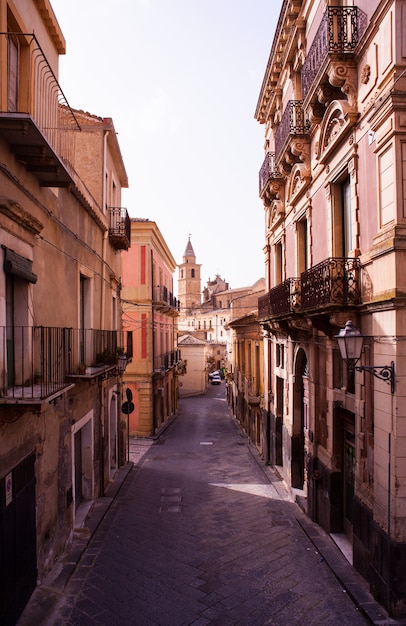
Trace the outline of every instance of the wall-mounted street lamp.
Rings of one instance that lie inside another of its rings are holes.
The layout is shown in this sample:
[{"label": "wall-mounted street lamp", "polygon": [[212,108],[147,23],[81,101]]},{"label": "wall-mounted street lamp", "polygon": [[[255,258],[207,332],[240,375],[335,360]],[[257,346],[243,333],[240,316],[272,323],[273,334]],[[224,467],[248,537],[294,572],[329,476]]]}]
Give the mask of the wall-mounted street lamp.
[{"label": "wall-mounted street lamp", "polygon": [[117,369],[120,376],[123,375],[126,369],[127,362],[127,358],[126,354],[122,353],[118,354],[117,363]]},{"label": "wall-mounted street lamp", "polygon": [[347,363],[349,370],[368,371],[376,377],[388,383],[391,387],[391,393],[394,394],[395,384],[395,372],[393,360],[390,365],[380,366],[357,366],[356,364],[360,359],[363,346],[364,338],[360,330],[356,328],[350,319],[336,337],[339,347],[342,359]]}]

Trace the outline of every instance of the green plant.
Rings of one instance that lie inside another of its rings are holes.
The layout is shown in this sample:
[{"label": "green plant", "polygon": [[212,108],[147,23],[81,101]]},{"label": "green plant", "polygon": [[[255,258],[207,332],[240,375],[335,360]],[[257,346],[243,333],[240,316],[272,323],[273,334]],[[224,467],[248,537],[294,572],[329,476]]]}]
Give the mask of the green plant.
[{"label": "green plant", "polygon": [[80,362],[78,366],[78,370],[79,374],[83,374],[86,373],[86,367],[85,363],[81,362]]}]

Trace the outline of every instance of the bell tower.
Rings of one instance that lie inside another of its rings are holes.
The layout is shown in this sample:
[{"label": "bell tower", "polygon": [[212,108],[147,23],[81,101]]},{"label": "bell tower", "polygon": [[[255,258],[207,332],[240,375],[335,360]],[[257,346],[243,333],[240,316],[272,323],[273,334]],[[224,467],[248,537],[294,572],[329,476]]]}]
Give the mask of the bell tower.
[{"label": "bell tower", "polygon": [[178,267],[178,296],[181,306],[181,313],[187,315],[195,309],[199,309],[201,305],[201,281],[200,272],[201,264],[196,264],[196,257],[190,239],[189,234],[187,245],[184,252],[183,261]]}]

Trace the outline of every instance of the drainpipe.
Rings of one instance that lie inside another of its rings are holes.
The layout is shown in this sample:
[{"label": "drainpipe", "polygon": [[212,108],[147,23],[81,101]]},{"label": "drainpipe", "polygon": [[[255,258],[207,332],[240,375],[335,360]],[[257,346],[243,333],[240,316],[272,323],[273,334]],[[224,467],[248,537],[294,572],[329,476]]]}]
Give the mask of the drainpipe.
[{"label": "drainpipe", "polygon": [[155,392],[154,384],[155,382],[154,374],[155,358],[155,353],[154,320],[154,307],[153,303],[154,299],[154,283],[153,260],[153,250],[151,249],[150,257],[151,265],[151,330],[152,352],[152,411],[153,431],[153,435],[155,434],[156,424]]},{"label": "drainpipe", "polygon": [[[104,429],[104,381],[102,381],[100,392],[100,448],[100,493],[101,497],[104,497],[104,449],[105,444]],[[104,306],[106,290],[106,258],[108,234],[108,229],[103,234],[102,246],[101,289],[100,324],[100,329],[104,331],[105,323],[105,304]],[[105,131],[104,136],[103,159],[103,164],[102,199],[102,214],[106,209],[106,197],[107,193],[106,186],[106,167],[107,139],[110,131]],[[107,214],[108,226],[109,224],[109,217]]]},{"label": "drainpipe", "polygon": [[[100,329],[104,331],[105,319],[105,307],[104,305],[106,289],[106,257],[108,234],[108,230],[103,233],[102,250],[101,294]],[[104,136],[103,163],[102,199],[102,214],[106,210],[107,212],[106,201],[107,197],[106,182],[106,175],[105,177],[107,158],[107,140],[109,135],[109,131],[105,131]],[[108,228],[109,226],[109,221],[110,217],[107,213]]]}]

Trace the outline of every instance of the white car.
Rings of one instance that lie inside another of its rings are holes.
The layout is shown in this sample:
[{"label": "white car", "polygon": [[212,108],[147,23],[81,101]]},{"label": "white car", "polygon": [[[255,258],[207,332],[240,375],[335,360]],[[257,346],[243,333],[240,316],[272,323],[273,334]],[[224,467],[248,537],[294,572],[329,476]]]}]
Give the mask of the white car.
[{"label": "white car", "polygon": [[211,377],[211,384],[221,384],[221,378],[219,374],[213,374]]}]

